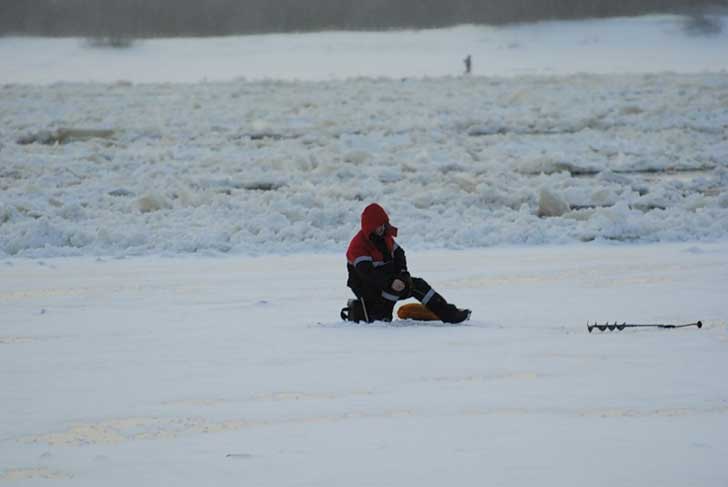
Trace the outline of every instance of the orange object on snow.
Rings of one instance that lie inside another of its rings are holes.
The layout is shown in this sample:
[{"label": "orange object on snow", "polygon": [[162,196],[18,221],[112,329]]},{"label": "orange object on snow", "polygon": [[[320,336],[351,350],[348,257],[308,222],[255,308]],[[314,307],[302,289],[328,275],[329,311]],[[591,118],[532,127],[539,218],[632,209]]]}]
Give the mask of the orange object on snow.
[{"label": "orange object on snow", "polygon": [[397,311],[397,316],[401,319],[409,319],[423,321],[438,321],[441,319],[421,303],[408,303],[399,307]]}]

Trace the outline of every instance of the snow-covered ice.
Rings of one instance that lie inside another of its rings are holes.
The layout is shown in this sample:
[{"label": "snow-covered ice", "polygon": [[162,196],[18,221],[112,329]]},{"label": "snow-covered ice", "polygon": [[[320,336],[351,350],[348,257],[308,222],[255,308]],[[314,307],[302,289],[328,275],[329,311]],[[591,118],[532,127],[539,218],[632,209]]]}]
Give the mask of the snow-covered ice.
[{"label": "snow-covered ice", "polygon": [[[0,113],[0,256],[129,255],[188,252],[283,253],[314,249],[333,252],[345,245],[366,202],[378,201],[390,210],[408,238],[409,248],[467,248],[501,244],[534,244],[600,240],[674,241],[725,238],[728,227],[728,83],[725,33],[708,36],[688,35],[682,16],[651,16],[638,18],[544,23],[495,28],[470,26],[419,32],[330,33],[145,41],[126,50],[92,49],[77,39],[1,38]],[[442,51],[455,60],[469,45],[491,50],[473,56],[492,68],[488,76],[441,76],[458,70],[421,70],[409,59],[415,54],[436,63]],[[281,73],[264,63],[251,61],[257,81],[231,80],[236,52],[254,48],[298,71]],[[316,75],[331,50],[351,55],[334,80]],[[60,144],[24,143],[47,140],[65,129],[111,131],[110,137],[59,138]],[[171,85],[180,71],[222,81]],[[554,67],[552,71],[522,69],[535,61]],[[503,58],[493,54],[516,41],[519,47]],[[65,61],[54,65],[45,55]]]},{"label": "snow-covered ice", "polygon": [[[3,408],[0,417],[0,478],[54,476],[54,485],[204,484],[289,485],[594,485],[724,486],[728,479],[724,463],[728,433],[728,398],[723,371],[728,367],[725,291],[728,280],[728,246],[721,244],[577,245],[418,252],[410,256],[411,267],[457,304],[472,306],[475,318],[461,326],[402,323],[348,326],[335,317],[347,297],[342,256],[302,254],[258,257],[11,260],[3,263],[0,298],[3,313],[0,340],[0,379]],[[703,328],[586,333],[587,319],[706,323]]]},{"label": "snow-covered ice", "polygon": [[[362,207],[375,200],[388,209],[408,240],[408,248],[473,247],[498,244],[612,240],[665,241],[724,238],[728,230],[728,76],[724,74],[664,74],[502,78],[445,78],[401,81],[364,79],[322,82],[226,82],[185,85],[65,84],[50,86],[7,85],[0,93],[3,122],[0,177],[0,255],[129,255],[168,252],[210,252],[259,253],[341,249],[355,231]],[[52,145],[16,143],[40,130],[53,131],[66,127],[114,130],[114,136]],[[563,209],[554,213],[554,199]]]},{"label": "snow-covered ice", "polygon": [[[384,33],[334,33],[143,41],[124,51],[90,49],[77,39],[0,38],[0,484],[19,485],[363,485],[725,486],[728,422],[726,291],[728,287],[728,92],[726,34],[687,35],[683,16],[652,17]],[[346,299],[344,250],[366,203],[383,203],[396,224],[412,270],[457,304],[473,309],[473,319],[461,326],[407,322],[353,326],[337,319]],[[704,328],[587,333],[586,322],[686,323],[701,319]],[[458,76],[465,54],[473,54],[476,76]]]}]

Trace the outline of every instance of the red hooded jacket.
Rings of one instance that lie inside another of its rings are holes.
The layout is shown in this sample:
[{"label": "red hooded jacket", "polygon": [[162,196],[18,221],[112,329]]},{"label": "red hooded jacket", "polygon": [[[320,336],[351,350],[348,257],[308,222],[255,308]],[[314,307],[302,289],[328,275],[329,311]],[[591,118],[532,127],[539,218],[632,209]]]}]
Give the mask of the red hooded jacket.
[{"label": "red hooded jacket", "polygon": [[372,203],[365,208],[361,216],[361,229],[350,242],[347,252],[347,259],[348,263],[354,266],[363,261],[370,261],[376,267],[384,261],[384,254],[369,237],[379,227],[386,224],[388,227],[383,239],[390,254],[396,250],[397,246],[394,237],[397,233],[397,228],[389,225],[389,217],[383,208],[376,203]]},{"label": "red hooded jacket", "polygon": [[[404,250],[398,246],[394,238],[397,234],[397,228],[389,224],[389,218],[385,210],[379,205],[374,203],[367,206],[361,214],[361,229],[352,239],[347,250],[347,265],[349,272],[349,285],[356,293],[388,289],[390,282],[399,274],[407,271],[406,261]],[[379,245],[370,236],[379,227],[386,224],[387,228],[384,235],[379,241]]]}]

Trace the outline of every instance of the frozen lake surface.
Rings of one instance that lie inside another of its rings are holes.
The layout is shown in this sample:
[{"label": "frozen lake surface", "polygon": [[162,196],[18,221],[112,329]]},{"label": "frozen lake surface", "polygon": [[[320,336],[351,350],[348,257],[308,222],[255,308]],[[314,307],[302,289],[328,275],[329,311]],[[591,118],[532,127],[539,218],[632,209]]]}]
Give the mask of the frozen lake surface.
[{"label": "frozen lake surface", "polygon": [[[409,249],[472,248],[494,245],[613,241],[679,241],[724,239],[728,230],[728,56],[724,55],[727,33],[697,34],[685,16],[647,16],[643,17],[503,26],[466,26],[426,31],[342,32],[142,41],[126,49],[93,48],[79,39],[0,38],[0,114],[0,256],[147,255],[190,253],[259,254],[341,250],[355,231],[361,209],[372,200],[383,204],[403,231]],[[477,76],[459,76],[465,53],[474,55]],[[334,65],[336,76],[323,75]]]},{"label": "frozen lake surface", "polygon": [[[405,235],[407,248],[468,248],[504,244],[538,244],[604,240],[627,241],[675,241],[724,239],[728,230],[728,74],[619,75],[503,78],[467,77],[405,81],[367,79],[320,82],[226,82],[185,85],[63,84],[49,86],[9,85],[0,90],[4,126],[0,136],[0,153],[4,159],[0,174],[0,256],[137,255],[191,253],[251,254],[341,250],[358,228],[360,211],[373,200],[382,204]],[[63,129],[107,130],[108,137],[62,139]],[[55,135],[61,142],[22,144],[29,139],[42,140]]]},{"label": "frozen lake surface", "polygon": [[[298,254],[282,257],[169,258],[16,260],[3,264],[0,289],[3,317],[0,339],[0,376],[3,411],[0,415],[0,476],[1,480],[56,478],[54,485],[204,484],[245,483],[251,485],[444,485],[607,485],[723,486],[728,479],[724,465],[728,427],[728,393],[722,371],[728,367],[725,290],[728,279],[728,247],[724,244],[588,245],[421,252],[410,254],[410,267],[456,303],[473,308],[473,319],[459,327],[410,322],[356,326],[338,321],[337,312],[347,299],[343,256]],[[586,333],[587,319],[647,322],[705,322],[704,328]]]},{"label": "frozen lake surface", "polygon": [[[727,34],[695,35],[679,15],[383,33],[331,33],[142,41],[125,50],[93,49],[80,39],[0,38],[0,485],[52,485],[457,486],[725,486],[728,426],[726,290],[728,286],[728,69]],[[457,305],[473,309],[473,319],[461,326],[407,322],[352,325],[337,318],[347,299],[344,252],[364,206],[376,200],[390,212],[412,269]],[[638,329],[588,334],[586,322],[704,323],[703,329]],[[474,76],[460,76],[466,54],[474,56]]]}]

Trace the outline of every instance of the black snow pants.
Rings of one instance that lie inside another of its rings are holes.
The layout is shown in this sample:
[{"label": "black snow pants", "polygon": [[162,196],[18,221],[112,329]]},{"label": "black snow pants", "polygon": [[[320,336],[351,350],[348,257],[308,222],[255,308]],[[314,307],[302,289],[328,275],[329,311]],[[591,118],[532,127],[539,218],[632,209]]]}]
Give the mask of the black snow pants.
[{"label": "black snow pants", "polygon": [[348,319],[352,321],[364,321],[368,322],[379,321],[391,321],[395,303],[399,300],[414,297],[434,313],[444,322],[455,322],[458,310],[454,305],[450,304],[422,278],[412,277],[412,287],[409,295],[399,296],[372,288],[364,287],[353,290],[358,299],[350,304],[350,309]]}]

